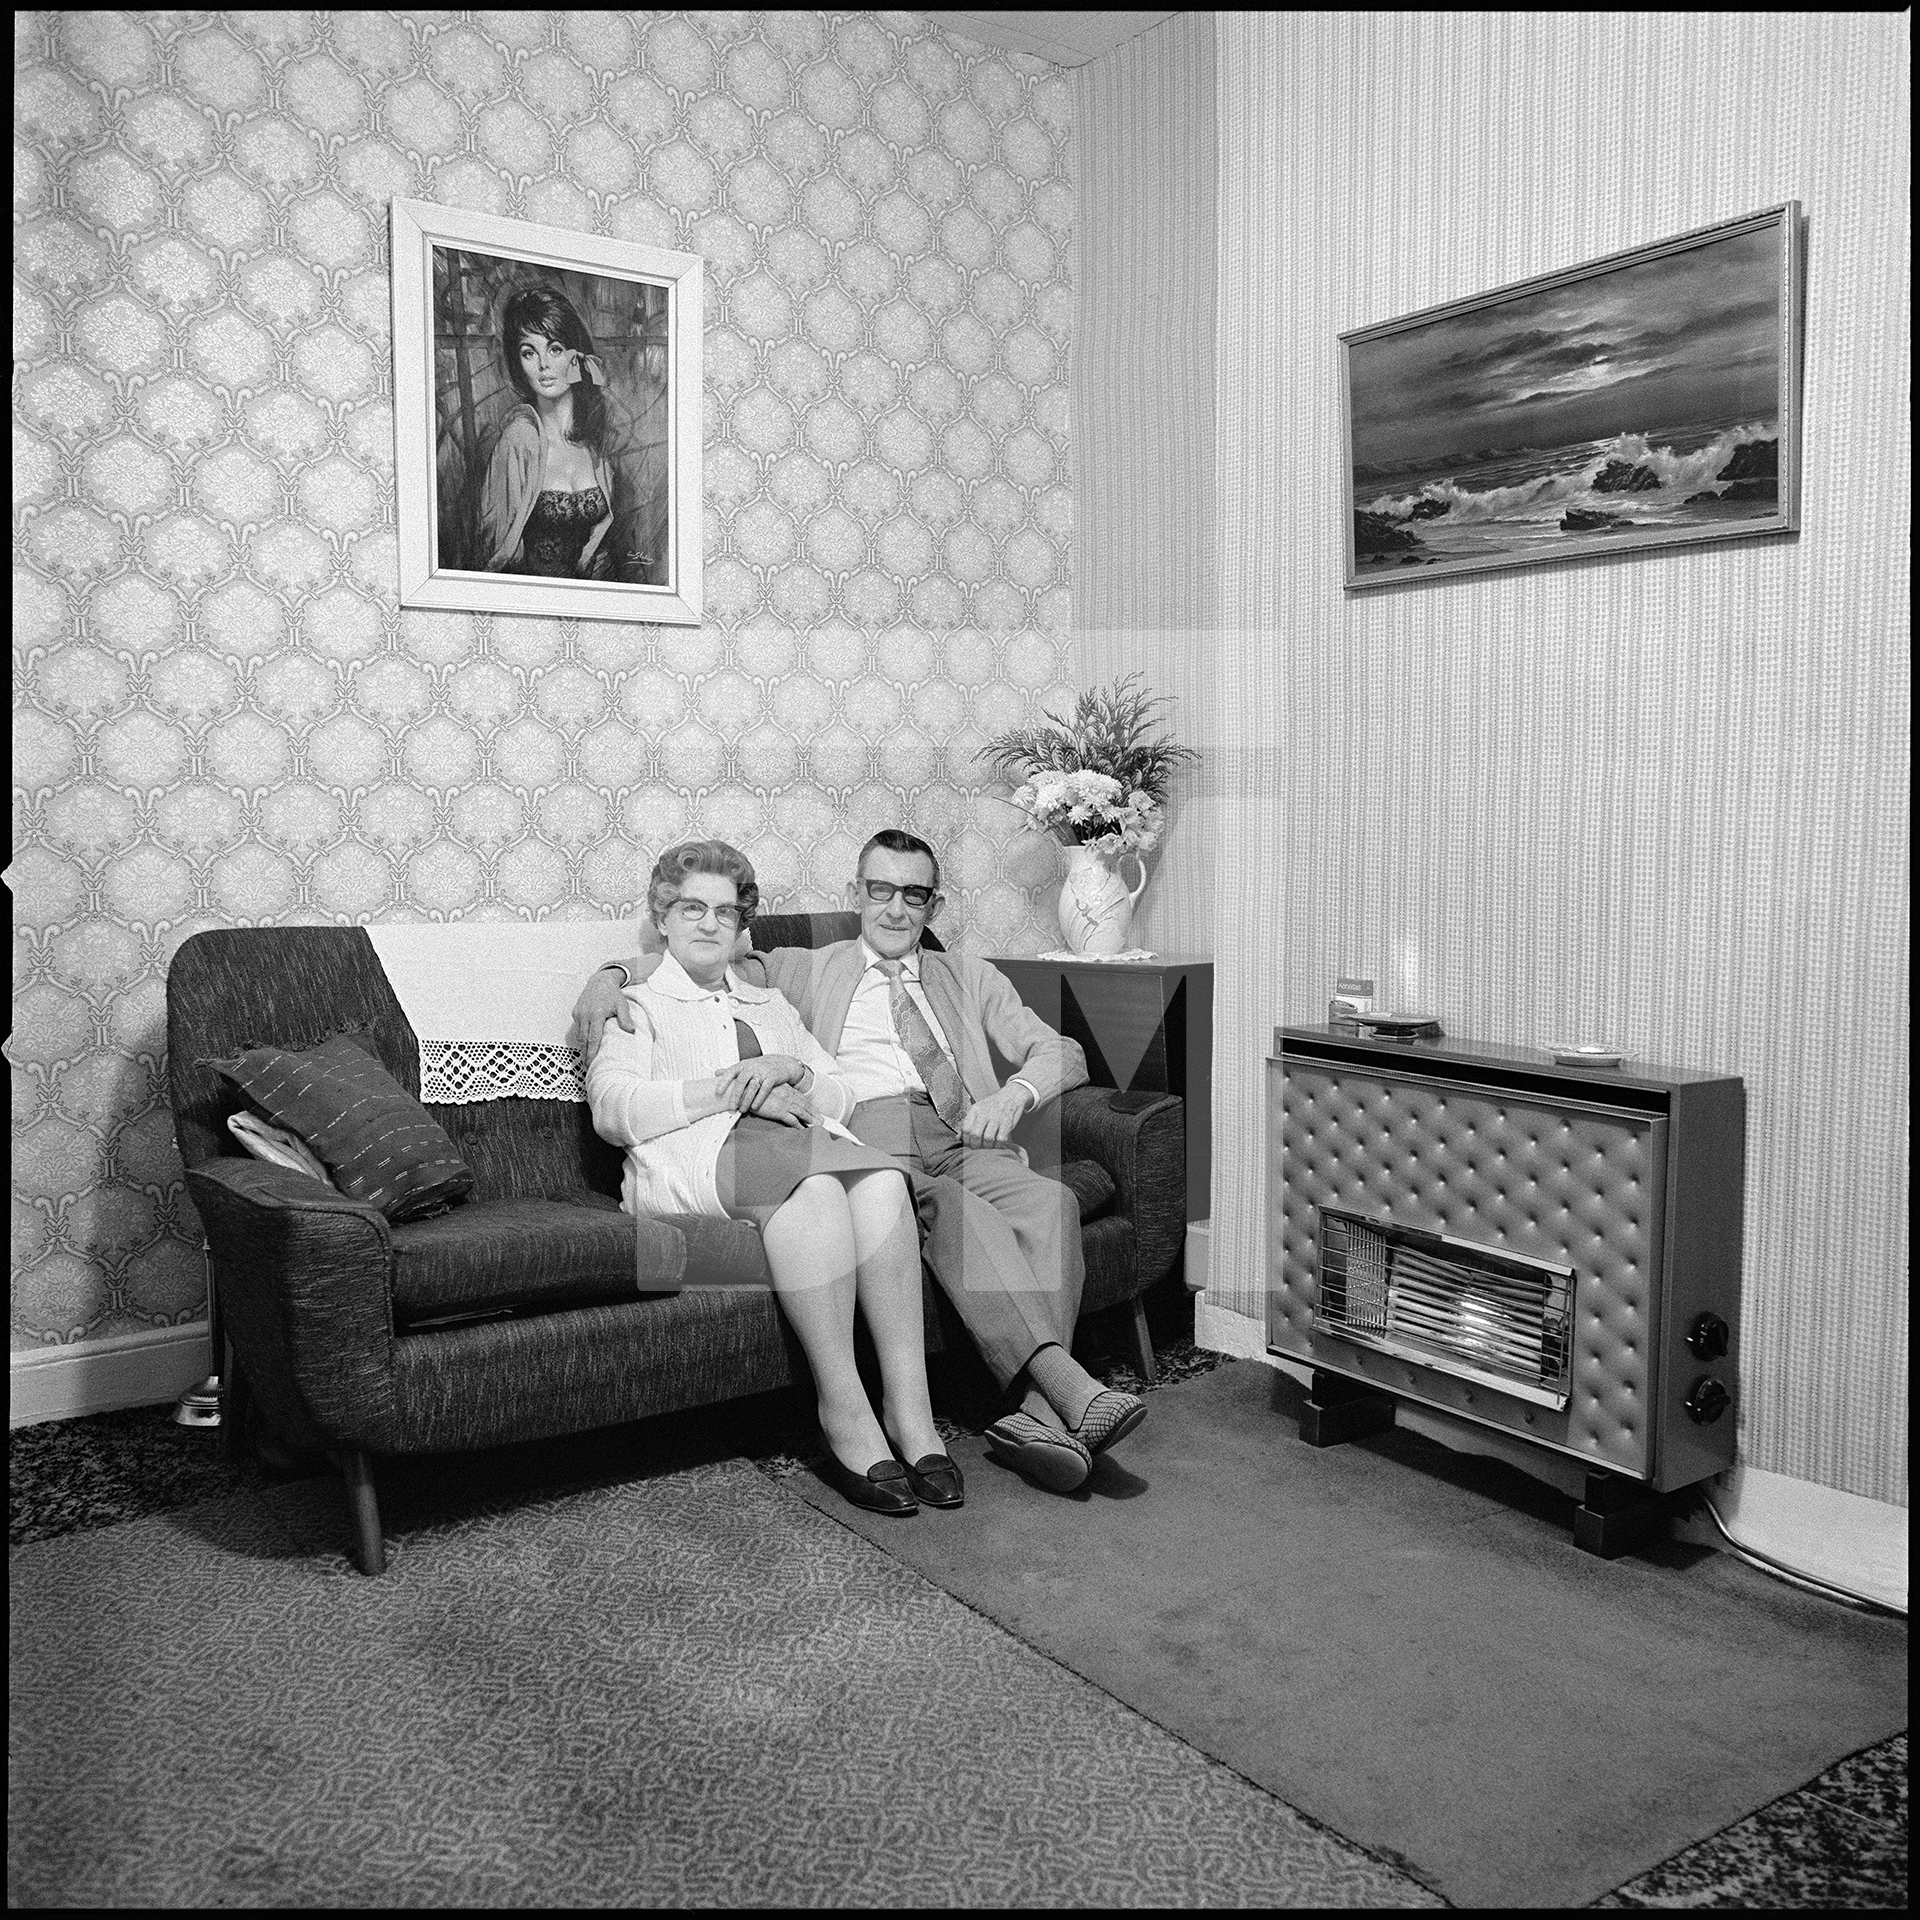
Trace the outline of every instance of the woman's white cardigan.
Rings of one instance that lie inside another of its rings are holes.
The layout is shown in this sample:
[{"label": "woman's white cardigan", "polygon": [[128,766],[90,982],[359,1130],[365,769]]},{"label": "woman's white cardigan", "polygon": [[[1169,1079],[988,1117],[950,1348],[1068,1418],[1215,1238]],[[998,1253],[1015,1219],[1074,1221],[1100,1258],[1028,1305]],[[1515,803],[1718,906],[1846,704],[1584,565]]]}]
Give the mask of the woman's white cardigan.
[{"label": "woman's white cardigan", "polygon": [[622,1205],[631,1213],[724,1215],[714,1177],[721,1148],[739,1115],[730,1110],[689,1121],[681,1083],[706,1078],[739,1061],[735,1019],[752,1028],[764,1052],[794,1055],[813,1070],[805,1092],[832,1132],[851,1139],[843,1124],[857,1102],[831,1056],[811,1037],[793,1006],[779,992],[750,985],[728,969],[725,988],[703,989],[669,954],[649,978],[628,988],[625,996],[637,1019],[633,1034],[611,1021],[585,1078],[594,1127],[603,1139],[627,1149]]}]

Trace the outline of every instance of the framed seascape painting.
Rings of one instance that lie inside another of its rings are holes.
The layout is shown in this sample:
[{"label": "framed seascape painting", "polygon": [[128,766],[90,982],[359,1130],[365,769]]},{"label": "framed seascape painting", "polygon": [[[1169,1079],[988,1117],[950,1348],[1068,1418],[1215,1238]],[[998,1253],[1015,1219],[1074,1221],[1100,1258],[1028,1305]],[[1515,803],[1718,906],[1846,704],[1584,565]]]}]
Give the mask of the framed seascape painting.
[{"label": "framed seascape painting", "polygon": [[391,208],[400,601],[402,605],[697,625],[702,609],[701,367],[703,266],[697,256],[400,199]]},{"label": "framed seascape painting", "polygon": [[1346,585],[1351,589],[1559,560],[1798,530],[1803,239],[1797,201],[1342,336],[1348,479]]}]

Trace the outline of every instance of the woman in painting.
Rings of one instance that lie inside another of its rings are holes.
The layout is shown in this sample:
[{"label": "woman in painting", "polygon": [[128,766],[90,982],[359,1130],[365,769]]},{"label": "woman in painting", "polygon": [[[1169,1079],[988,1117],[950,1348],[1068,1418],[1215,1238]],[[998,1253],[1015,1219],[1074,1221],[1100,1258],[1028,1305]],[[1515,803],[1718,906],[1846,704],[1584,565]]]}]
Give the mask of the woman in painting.
[{"label": "woman in painting", "polygon": [[551,287],[537,285],[514,294],[503,313],[502,336],[508,375],[522,402],[503,424],[487,471],[481,504],[481,527],[491,571],[575,578],[597,577],[607,566],[602,544],[613,517],[613,469],[606,450],[605,370],[586,328],[567,298]]},{"label": "woman in painting", "polygon": [[[586,1072],[586,1089],[594,1126],[603,1139],[626,1149],[623,1207],[641,1215],[703,1214],[755,1222],[780,1306],[800,1339],[813,1375],[829,1479],[850,1503],[889,1515],[963,1504],[963,1483],[934,1426],[926,1379],[920,1244],[909,1177],[898,1161],[859,1142],[843,1125],[857,1103],[855,1092],[782,994],[744,981],[730,963],[759,900],[751,863],[727,842],[684,842],[661,855],[650,876],[647,909],[668,950],[657,971],[627,990],[634,1030],[612,1023]],[[877,1420],[855,1360],[856,1309],[872,1333],[882,1386],[882,1418]]]}]

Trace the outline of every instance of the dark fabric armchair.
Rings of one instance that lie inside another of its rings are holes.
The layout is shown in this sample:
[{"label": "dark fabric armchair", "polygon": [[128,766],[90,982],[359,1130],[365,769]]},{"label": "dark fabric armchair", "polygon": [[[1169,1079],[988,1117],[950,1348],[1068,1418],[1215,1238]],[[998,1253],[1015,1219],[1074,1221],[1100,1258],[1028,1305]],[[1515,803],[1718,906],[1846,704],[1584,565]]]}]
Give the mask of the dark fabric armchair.
[{"label": "dark fabric armchair", "polygon": [[[169,1084],[188,1190],[206,1234],[228,1434],[253,1424],[287,1448],[331,1455],[347,1480],[361,1566],[372,1574],[385,1566],[372,1465],[380,1456],[463,1451],[593,1429],[806,1381],[805,1361],[777,1306],[753,1225],[694,1217],[636,1219],[618,1210],[622,1156],[596,1136],[584,1103],[516,1098],[430,1108],[475,1173],[472,1197],[446,1214],[405,1224],[240,1151],[224,1124],[241,1099],[205,1062],[257,1043],[304,1049],[344,1030],[364,1033],[392,1077],[418,1097],[418,1043],[362,928],[211,930],[182,943],[167,977]],[[1184,1233],[1184,1110],[1179,1099],[1079,1087],[1028,1122],[1022,1141],[1080,1199],[1087,1267],[1083,1314],[1126,1310],[1142,1371],[1152,1373],[1141,1296],[1177,1262]],[[757,946],[824,944],[858,930],[849,915],[770,915],[753,926]],[[929,1351],[964,1341],[964,1333],[929,1278],[925,1298]]]}]

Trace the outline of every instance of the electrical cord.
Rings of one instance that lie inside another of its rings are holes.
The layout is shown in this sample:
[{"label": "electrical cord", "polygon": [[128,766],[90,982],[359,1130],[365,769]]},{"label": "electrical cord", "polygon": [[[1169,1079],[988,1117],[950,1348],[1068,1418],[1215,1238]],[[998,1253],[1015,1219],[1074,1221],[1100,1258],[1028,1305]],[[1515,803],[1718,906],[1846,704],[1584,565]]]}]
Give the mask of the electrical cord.
[{"label": "electrical cord", "polygon": [[1789,1568],[1735,1539],[1711,1499],[1703,1495],[1701,1502],[1713,1524],[1736,1557],[1757,1568],[1802,1589],[1861,1611],[1883,1613],[1906,1619],[1907,1609],[1855,1595]]}]

